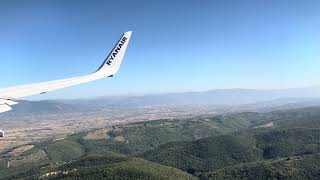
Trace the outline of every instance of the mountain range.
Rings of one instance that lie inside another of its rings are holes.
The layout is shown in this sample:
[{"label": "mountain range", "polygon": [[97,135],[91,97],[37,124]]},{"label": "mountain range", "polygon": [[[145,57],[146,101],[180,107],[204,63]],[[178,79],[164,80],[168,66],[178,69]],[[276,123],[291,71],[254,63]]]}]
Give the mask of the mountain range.
[{"label": "mountain range", "polygon": [[213,110],[224,112],[255,111],[257,112],[306,107],[320,105],[320,86],[316,86],[312,87],[277,90],[261,90],[239,89],[211,90],[212,91],[198,92],[172,93],[164,94],[145,95],[137,96],[124,96],[102,97],[90,99],[58,100],[30,101],[19,101],[19,104],[14,106],[14,110],[3,114],[12,116],[17,115],[31,114],[62,113],[76,112],[97,111],[107,108],[136,108],[164,106],[166,107],[179,106],[211,106]]}]

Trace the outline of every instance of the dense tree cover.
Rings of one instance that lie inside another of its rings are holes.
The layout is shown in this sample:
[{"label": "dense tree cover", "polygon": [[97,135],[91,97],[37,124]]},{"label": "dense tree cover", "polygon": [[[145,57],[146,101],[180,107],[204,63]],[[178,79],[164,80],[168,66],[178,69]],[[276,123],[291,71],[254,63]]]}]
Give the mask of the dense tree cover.
[{"label": "dense tree cover", "polygon": [[257,147],[263,150],[263,154],[264,158],[269,159],[279,157],[283,157],[296,155],[300,155],[320,153],[320,129],[306,128],[292,128],[290,129],[280,129],[269,131],[258,131],[253,134],[255,138],[257,143]]},{"label": "dense tree cover", "polygon": [[140,156],[145,159],[162,164],[179,168],[186,171],[201,172],[206,172],[237,164],[273,158],[283,157],[296,155],[300,155],[320,153],[320,129],[298,128],[294,128],[292,129],[279,129],[271,130],[257,129],[249,131],[239,132],[227,135],[206,138],[190,142],[189,141],[175,142],[168,143],[150,151],[145,152]]},{"label": "dense tree cover", "polygon": [[259,179],[263,180],[274,179],[295,180],[312,179],[319,179],[320,175],[320,154],[313,154],[311,155],[295,156],[291,156],[284,158],[277,159],[264,161],[260,161],[231,166],[214,171],[202,174],[198,174],[200,179],[219,179],[234,180],[239,179],[243,180],[248,179]]},{"label": "dense tree cover", "polygon": [[263,150],[255,148],[255,139],[249,136],[241,135],[237,136],[231,135],[223,135],[221,136],[213,137],[202,139],[196,141],[190,142],[172,142],[161,146],[153,150],[145,152],[140,156],[145,159],[162,164],[179,168],[186,171],[201,172],[205,172],[244,162],[249,162],[257,160],[262,158]]},{"label": "dense tree cover", "polygon": [[[246,129],[254,125],[253,117],[254,115],[259,116],[259,114],[253,113],[244,113],[239,115],[238,119],[232,116],[224,116],[204,117],[192,119],[174,120],[161,120],[135,123],[122,126],[115,126],[113,130],[108,135],[111,137],[106,142],[90,141],[83,140],[82,142],[86,147],[91,146],[95,147],[97,145],[111,151],[129,155],[136,155],[159,146],[166,143],[176,141],[191,141],[203,138],[225,134],[244,129]],[[118,142],[113,139],[120,136],[123,137],[127,143]],[[253,118],[243,118],[246,116],[249,116]]]},{"label": "dense tree cover", "polygon": [[[107,153],[114,152],[127,155],[136,155],[155,148],[166,143],[176,141],[191,141],[206,137],[215,136],[232,132],[243,129],[249,128],[253,123],[245,119],[239,120],[233,117],[225,116],[218,116],[214,117],[206,117],[193,119],[179,120],[161,120],[145,122],[133,123],[128,125],[114,126],[112,131],[108,132],[109,139],[105,140],[84,140],[80,136],[75,140],[84,147],[87,154],[97,155]],[[117,137],[122,137],[126,142],[116,141]],[[257,113],[249,113],[253,115]]]}]

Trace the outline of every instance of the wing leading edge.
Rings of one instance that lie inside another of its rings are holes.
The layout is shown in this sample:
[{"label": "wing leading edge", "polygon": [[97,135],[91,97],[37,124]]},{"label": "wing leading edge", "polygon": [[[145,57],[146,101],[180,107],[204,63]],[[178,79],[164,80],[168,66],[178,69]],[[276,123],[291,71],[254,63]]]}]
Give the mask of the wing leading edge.
[{"label": "wing leading edge", "polygon": [[129,31],[124,33],[113,49],[107,57],[99,68],[93,73],[88,75],[77,77],[59,80],[45,82],[19,86],[2,89],[0,89],[0,113],[3,112],[9,111],[12,109],[11,106],[17,104],[17,103],[11,100],[15,99],[19,99],[19,98],[33,95],[46,93],[51,91],[68,87],[88,82],[93,81],[114,75],[119,69],[124,55],[130,39],[132,33],[133,32]]}]

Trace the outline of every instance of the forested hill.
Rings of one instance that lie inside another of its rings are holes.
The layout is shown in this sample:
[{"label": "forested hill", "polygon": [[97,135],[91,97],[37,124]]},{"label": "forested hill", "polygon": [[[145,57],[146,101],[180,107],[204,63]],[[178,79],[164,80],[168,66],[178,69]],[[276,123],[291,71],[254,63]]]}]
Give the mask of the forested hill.
[{"label": "forested hill", "polygon": [[291,157],[308,155],[320,153],[320,145],[319,141],[320,137],[320,129],[298,128],[292,129],[266,130],[260,129],[227,135],[206,138],[195,141],[171,142],[161,146],[153,150],[145,152],[141,156],[142,158],[165,165],[175,167],[196,175],[199,176],[203,173],[206,173],[227,167],[252,162],[271,163],[268,161],[275,159],[287,157]]}]

